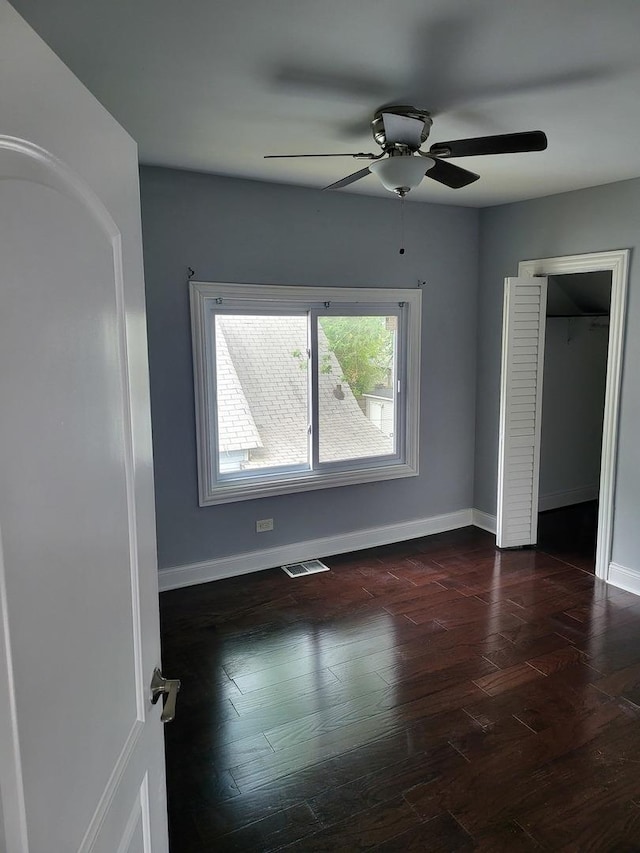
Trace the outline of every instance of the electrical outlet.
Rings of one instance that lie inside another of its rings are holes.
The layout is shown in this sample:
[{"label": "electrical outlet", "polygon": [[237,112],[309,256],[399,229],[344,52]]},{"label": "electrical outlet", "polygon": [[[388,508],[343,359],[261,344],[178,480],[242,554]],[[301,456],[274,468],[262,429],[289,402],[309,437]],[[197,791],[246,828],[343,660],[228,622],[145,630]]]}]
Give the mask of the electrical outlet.
[{"label": "electrical outlet", "polygon": [[271,531],[273,530],[274,526],[273,518],[267,518],[269,519],[256,520],[256,532],[259,533]]}]

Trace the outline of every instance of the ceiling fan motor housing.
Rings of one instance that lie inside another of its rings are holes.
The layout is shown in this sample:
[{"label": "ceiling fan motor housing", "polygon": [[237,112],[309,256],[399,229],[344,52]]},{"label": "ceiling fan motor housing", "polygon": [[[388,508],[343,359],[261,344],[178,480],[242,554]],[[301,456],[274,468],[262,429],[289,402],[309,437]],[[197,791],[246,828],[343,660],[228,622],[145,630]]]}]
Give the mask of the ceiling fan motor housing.
[{"label": "ceiling fan motor housing", "polygon": [[385,151],[395,145],[395,142],[388,143],[384,126],[383,113],[396,115],[420,121],[423,125],[420,137],[420,146],[428,139],[432,125],[432,118],[428,111],[420,109],[407,105],[394,105],[396,106],[384,107],[377,110],[371,123],[371,128],[373,137],[377,144]]}]

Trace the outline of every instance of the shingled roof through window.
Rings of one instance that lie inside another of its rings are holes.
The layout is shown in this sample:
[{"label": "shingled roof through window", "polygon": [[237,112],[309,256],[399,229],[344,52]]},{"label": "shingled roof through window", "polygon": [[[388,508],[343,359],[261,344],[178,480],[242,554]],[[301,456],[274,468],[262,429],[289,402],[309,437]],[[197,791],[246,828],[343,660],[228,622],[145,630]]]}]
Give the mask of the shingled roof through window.
[{"label": "shingled roof through window", "polygon": [[255,424],[249,405],[229,352],[223,329],[218,325],[216,336],[216,369],[218,412],[218,430],[219,452],[243,450],[252,450],[261,446],[260,436]]}]

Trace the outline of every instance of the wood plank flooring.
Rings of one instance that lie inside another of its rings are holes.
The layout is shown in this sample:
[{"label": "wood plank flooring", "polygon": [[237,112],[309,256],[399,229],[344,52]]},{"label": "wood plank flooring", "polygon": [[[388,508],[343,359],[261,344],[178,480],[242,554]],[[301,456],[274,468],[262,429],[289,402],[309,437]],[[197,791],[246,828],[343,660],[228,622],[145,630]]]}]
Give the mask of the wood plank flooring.
[{"label": "wood plank flooring", "polygon": [[640,598],[607,586],[583,568],[543,550],[496,551],[493,537],[473,527],[454,532],[325,560],[332,571],[294,580],[278,569],[162,594],[161,603],[165,674],[183,679],[176,721],[166,727],[171,853],[211,851],[510,851],[640,851]]}]

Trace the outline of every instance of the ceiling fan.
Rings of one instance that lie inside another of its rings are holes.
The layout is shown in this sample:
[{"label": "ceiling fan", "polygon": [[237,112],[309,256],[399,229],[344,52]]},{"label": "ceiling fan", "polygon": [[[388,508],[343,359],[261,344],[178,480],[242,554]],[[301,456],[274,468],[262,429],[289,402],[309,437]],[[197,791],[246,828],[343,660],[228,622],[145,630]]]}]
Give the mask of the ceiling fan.
[{"label": "ceiling fan", "polygon": [[454,189],[462,188],[479,179],[479,175],[447,161],[458,157],[541,151],[547,149],[547,138],[543,131],[534,131],[488,136],[435,143],[425,153],[420,147],[428,139],[432,124],[430,112],[406,105],[395,105],[378,109],[371,123],[373,138],[382,150],[380,154],[366,153],[348,153],[281,155],[265,155],[265,159],[298,157],[325,157],[344,156],[373,161],[370,165],[324,188],[330,190],[343,188],[374,172],[385,188],[402,197],[419,185],[425,176]]}]

